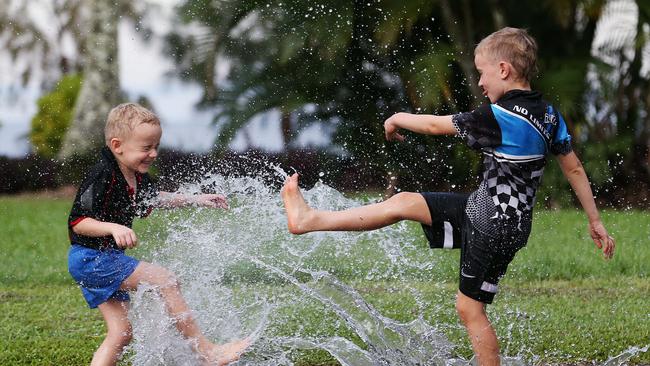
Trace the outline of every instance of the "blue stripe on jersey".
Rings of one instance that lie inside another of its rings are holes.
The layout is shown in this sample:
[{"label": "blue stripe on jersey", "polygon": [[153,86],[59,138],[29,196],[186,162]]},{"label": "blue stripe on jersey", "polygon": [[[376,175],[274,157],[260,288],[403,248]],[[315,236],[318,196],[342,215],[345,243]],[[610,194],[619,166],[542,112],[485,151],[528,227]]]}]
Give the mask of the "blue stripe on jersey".
[{"label": "blue stripe on jersey", "polygon": [[547,146],[545,141],[540,132],[524,117],[492,103],[491,108],[493,113],[501,130],[502,136],[502,144],[494,149],[496,151],[505,154],[516,156],[545,155],[547,151]]},{"label": "blue stripe on jersey", "polygon": [[[570,138],[568,131],[567,126],[565,121],[560,113],[558,113],[559,119],[559,125],[557,129],[553,143],[560,143]],[[549,105],[548,108],[547,114],[550,115],[555,115],[555,113],[553,107]]]}]

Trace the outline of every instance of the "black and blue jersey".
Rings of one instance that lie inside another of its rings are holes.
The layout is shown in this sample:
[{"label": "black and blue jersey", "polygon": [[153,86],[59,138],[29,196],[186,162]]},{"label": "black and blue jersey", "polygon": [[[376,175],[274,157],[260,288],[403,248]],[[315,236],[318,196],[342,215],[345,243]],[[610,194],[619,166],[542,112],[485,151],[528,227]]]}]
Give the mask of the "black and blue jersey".
[{"label": "black and blue jersey", "polygon": [[517,229],[528,234],[532,218],[532,211],[548,153],[565,155],[572,151],[571,140],[565,121],[559,112],[550,104],[544,101],[540,93],[534,91],[512,90],[504,94],[495,104],[486,104],[473,111],[454,115],[452,119],[459,136],[464,139],[471,148],[481,151],[484,155],[484,166],[483,179],[477,190],[470,195],[467,203],[466,212],[474,227],[485,234],[490,235],[496,230],[503,230],[503,220],[515,220]]}]

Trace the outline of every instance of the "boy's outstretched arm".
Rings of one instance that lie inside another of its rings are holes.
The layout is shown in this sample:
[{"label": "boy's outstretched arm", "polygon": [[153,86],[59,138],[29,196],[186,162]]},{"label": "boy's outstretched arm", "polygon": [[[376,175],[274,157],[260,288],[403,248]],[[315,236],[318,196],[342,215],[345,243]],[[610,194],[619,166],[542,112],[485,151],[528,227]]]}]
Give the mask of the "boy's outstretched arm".
[{"label": "boy's outstretched arm", "polygon": [[565,176],[569,182],[589,219],[589,224],[590,234],[597,247],[602,249],[604,256],[609,259],[614,255],[615,239],[608,235],[607,231],[601,221],[600,217],[587,176],[581,163],[575,153],[572,151],[566,155],[559,154],[557,158],[561,168]]},{"label": "boy's outstretched arm", "polygon": [[420,114],[413,114],[401,112],[395,114],[387,119],[384,123],[385,134],[388,141],[403,141],[404,137],[399,133],[399,129],[406,129],[417,133],[431,135],[455,135],[457,132],[453,124],[451,115],[443,116]]},{"label": "boy's outstretched arm", "polygon": [[161,191],[158,196],[157,203],[156,201],[157,206],[164,208],[173,208],[189,206],[196,206],[214,208],[219,208],[228,209],[228,204],[224,195],[212,194],[200,194],[196,195],[177,193],[165,192]]}]

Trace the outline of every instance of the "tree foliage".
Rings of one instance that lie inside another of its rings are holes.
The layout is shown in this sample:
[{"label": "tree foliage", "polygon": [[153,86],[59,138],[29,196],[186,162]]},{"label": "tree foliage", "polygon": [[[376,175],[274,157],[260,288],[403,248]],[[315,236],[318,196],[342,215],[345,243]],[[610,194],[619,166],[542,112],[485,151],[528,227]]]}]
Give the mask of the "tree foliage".
[{"label": "tree foliage", "polygon": [[[359,168],[381,173],[389,181],[396,176],[402,189],[452,188],[472,184],[480,165],[478,156],[448,138],[431,138],[410,134],[406,144],[385,143],[382,122],[396,111],[449,114],[472,109],[485,101],[476,85],[477,76],[473,66],[473,47],[485,36],[504,26],[525,27],[538,40],[540,73],[532,87],[539,90],[564,113],[577,149],[598,193],[615,192],[634,183],[650,189],[650,42],[650,5],[649,1],[551,0],[523,3],[518,0],[459,1],[443,0],[335,0],[318,3],[302,0],[184,0],[177,9],[177,21],[167,38],[166,54],[174,58],[176,73],[189,82],[200,84],[204,91],[199,105],[214,112],[214,122],[221,128],[216,147],[222,150],[255,116],[277,110],[286,150],[297,148],[296,138],[307,128],[316,125],[332,137],[333,149],[360,162]],[[93,67],[90,62],[117,60],[117,48],[97,47],[97,38],[106,28],[106,17],[89,10],[88,5],[103,4],[113,18],[131,17],[141,29],[147,9],[143,2],[71,0],[11,0],[0,3],[0,44],[16,65],[23,65],[12,74],[26,83],[39,67],[48,69],[46,84],[54,83],[63,74]],[[107,62],[111,65],[94,67],[90,93],[96,104],[119,88],[115,69],[107,76],[116,62]],[[42,4],[51,21],[48,33],[30,17],[28,4]],[[559,170],[548,167],[546,189],[566,189]],[[84,101],[87,111],[79,111],[96,131],[94,113],[101,110]],[[46,122],[33,135],[56,135],[58,129],[45,129]],[[73,44],[74,53],[62,52],[62,43]],[[51,150],[59,149],[56,140],[40,140],[39,144],[53,144]],[[605,25],[612,19],[623,19],[616,24]],[[39,154],[49,154],[46,148],[39,148]]]},{"label": "tree foliage", "polygon": [[[72,123],[66,134],[63,145],[59,153],[60,158],[69,159],[77,155],[86,155],[93,152],[104,144],[102,133],[106,117],[111,109],[122,100],[119,75],[118,38],[118,26],[121,18],[125,15],[129,17],[138,17],[139,11],[138,2],[103,0],[85,0],[83,4],[88,15],[86,21],[84,29],[88,32],[84,47],[86,51],[83,70],[84,80],[77,104],[74,109],[74,115]],[[136,24],[141,24],[140,20],[136,20]]]},{"label": "tree foliage", "polygon": [[73,116],[74,108],[80,90],[82,79],[78,74],[74,74],[65,76],[58,82],[53,90],[39,98],[38,102],[38,109],[36,114],[33,118],[31,124],[30,140],[35,151],[38,155],[49,158],[54,158],[59,152],[65,134],[71,122]]},{"label": "tree foliage", "polygon": [[[223,149],[256,115],[279,110],[285,146],[290,150],[295,144],[295,139],[304,128],[317,124],[334,133],[332,142],[346,154],[365,163],[367,169],[382,171],[386,177],[399,176],[402,188],[450,187],[471,182],[479,166],[477,157],[451,140],[410,135],[407,144],[387,144],[383,138],[382,122],[397,111],[449,114],[472,109],[484,102],[476,85],[477,76],[473,66],[473,48],[483,37],[504,26],[526,27],[539,43],[539,75],[532,84],[562,110],[569,124],[578,152],[594,162],[585,165],[602,191],[612,188],[628,175],[650,185],[648,150],[650,137],[648,88],[650,81],[647,64],[650,12],[647,1],[609,2],[602,0],[544,0],[526,4],[525,12],[518,0],[487,1],[451,0],[380,1],[340,0],[318,3],[301,0],[280,1],[234,0],[185,0],[178,8],[178,22],[168,37],[167,53],[173,57],[178,74],[188,81],[202,85],[205,90],[199,106],[213,110],[220,130],[217,147]],[[601,51],[615,55],[608,62],[594,46],[598,27],[607,16],[617,15],[623,3],[636,9],[631,40],[622,37],[620,28],[613,27]],[[625,156],[626,164],[616,164],[617,156]]]},{"label": "tree foliage", "polygon": [[[121,19],[131,19],[142,35],[148,35],[148,28],[142,19],[149,6],[144,2],[93,0],[9,0],[0,2],[0,45],[13,71],[3,76],[1,91],[19,89],[30,83],[39,84],[42,89],[50,89],[62,76],[84,72],[85,81],[78,104],[74,109],[74,116],[62,147],[58,136],[55,140],[57,144],[50,148],[38,147],[40,153],[49,154],[49,150],[58,150],[61,157],[66,158],[76,154],[84,154],[102,144],[101,133],[107,112],[120,100],[120,90],[118,68],[118,25]],[[44,131],[35,131],[33,136],[40,136]]]},{"label": "tree foliage", "polygon": [[[12,74],[6,78],[6,83],[13,87],[25,85],[37,75],[41,77],[41,80],[34,80],[49,88],[65,73],[75,73],[81,71],[84,52],[84,40],[88,33],[83,30],[83,19],[85,15],[82,5],[83,0],[8,0],[0,2],[0,47],[8,54],[13,67]],[[47,19],[48,23],[44,25],[39,16]],[[39,8],[39,14],[35,16],[33,10]]]}]

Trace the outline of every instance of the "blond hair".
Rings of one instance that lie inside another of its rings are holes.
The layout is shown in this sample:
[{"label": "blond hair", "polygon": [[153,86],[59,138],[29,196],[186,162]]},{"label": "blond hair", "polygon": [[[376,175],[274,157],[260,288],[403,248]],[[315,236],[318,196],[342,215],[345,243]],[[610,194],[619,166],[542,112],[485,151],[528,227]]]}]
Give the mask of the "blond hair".
[{"label": "blond hair", "polygon": [[505,61],[511,63],[516,73],[516,78],[522,78],[530,82],[537,72],[537,53],[538,47],[536,41],[525,29],[506,27],[489,35],[482,40],[477,46],[474,53],[476,55],[480,53],[489,57],[497,61]]},{"label": "blond hair", "polygon": [[137,126],[144,123],[156,125],[160,126],[160,120],[155,114],[146,108],[136,103],[123,103],[115,107],[109,112],[105,128],[105,140],[107,145],[110,145],[110,140],[113,138],[126,138],[134,129]]}]

